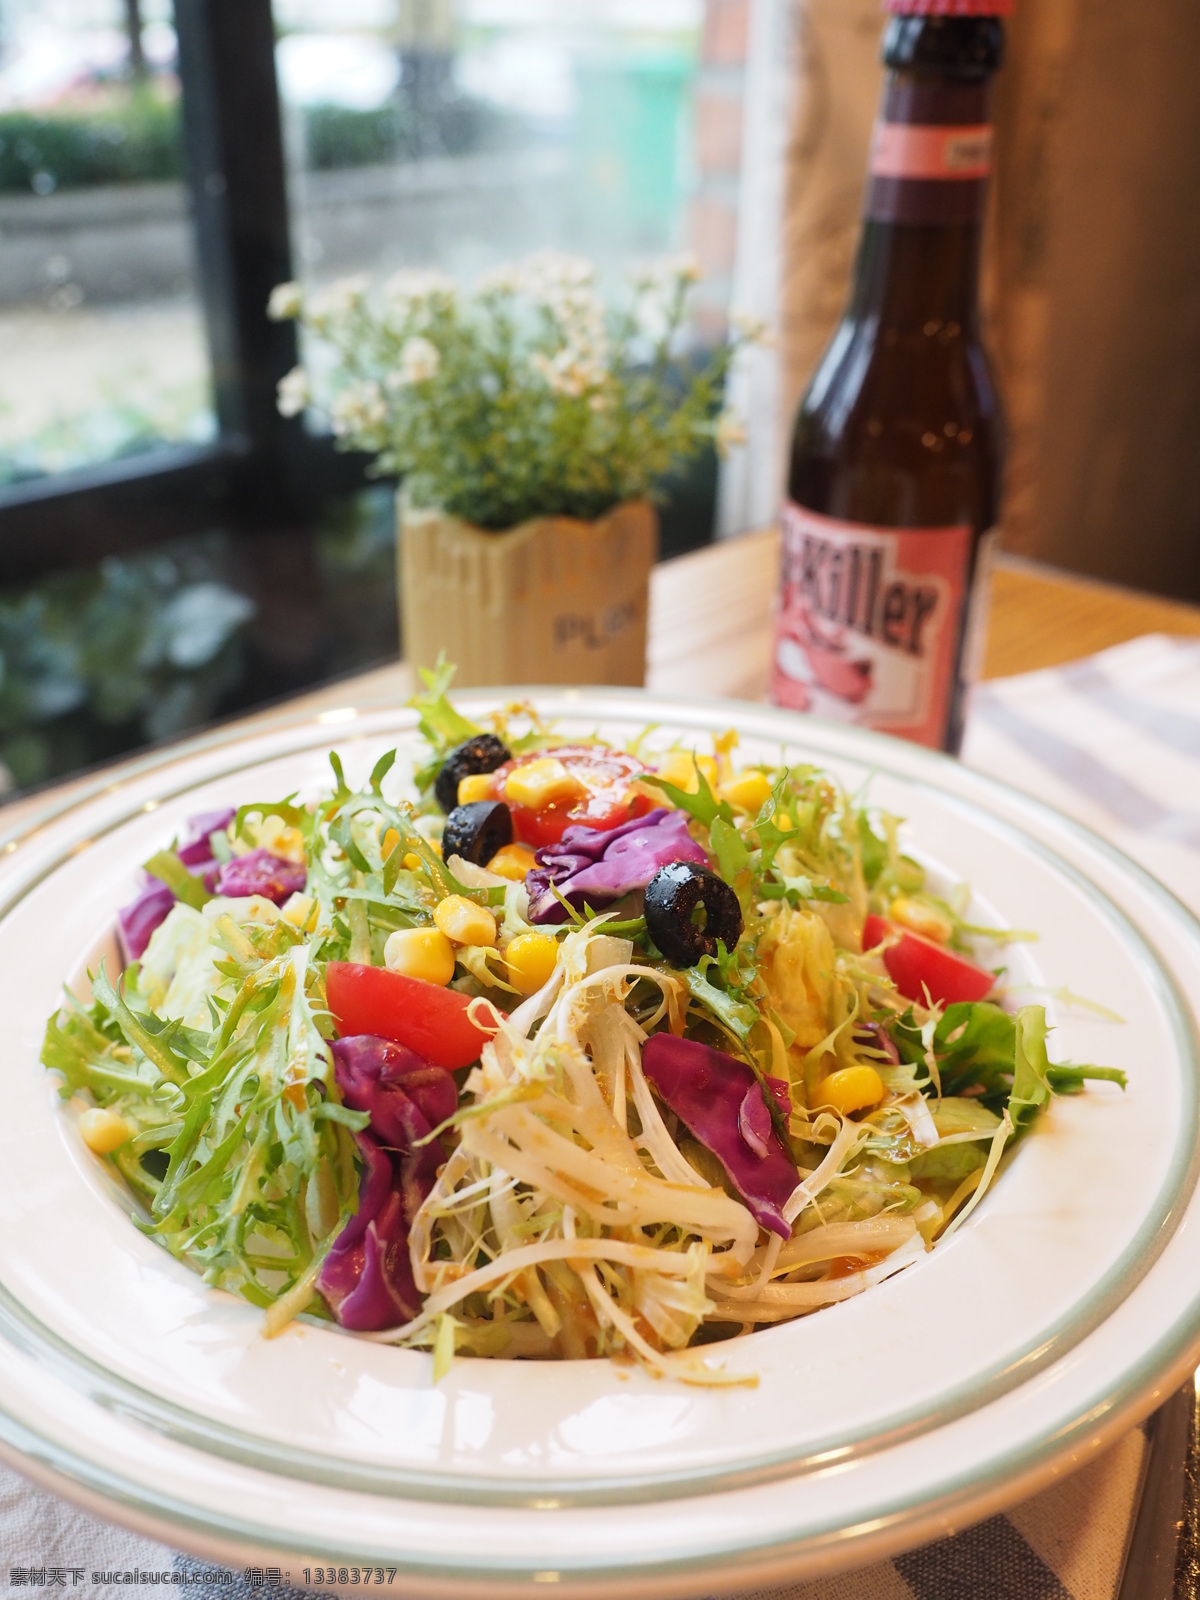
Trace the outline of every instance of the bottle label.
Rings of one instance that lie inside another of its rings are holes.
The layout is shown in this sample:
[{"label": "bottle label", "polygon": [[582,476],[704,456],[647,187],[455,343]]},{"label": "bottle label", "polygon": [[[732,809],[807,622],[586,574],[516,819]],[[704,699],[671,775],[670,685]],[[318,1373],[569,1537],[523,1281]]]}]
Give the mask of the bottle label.
[{"label": "bottle label", "polygon": [[888,733],[936,748],[944,745],[952,706],[973,543],[969,524],[935,528],[882,528],[829,518],[788,502],[782,512],[783,556],[782,593],[772,672],[772,698],[777,704]]},{"label": "bottle label", "polygon": [[993,131],[990,119],[990,94],[986,83],[956,83],[936,81],[896,81],[888,83],[872,142],[866,214],[872,220],[901,223],[946,224],[976,222],[982,215],[992,160]]},{"label": "bottle label", "polygon": [[986,124],[955,126],[921,125],[881,121],[876,125],[871,154],[870,173],[879,177],[954,181],[985,178],[990,174],[993,128]]}]

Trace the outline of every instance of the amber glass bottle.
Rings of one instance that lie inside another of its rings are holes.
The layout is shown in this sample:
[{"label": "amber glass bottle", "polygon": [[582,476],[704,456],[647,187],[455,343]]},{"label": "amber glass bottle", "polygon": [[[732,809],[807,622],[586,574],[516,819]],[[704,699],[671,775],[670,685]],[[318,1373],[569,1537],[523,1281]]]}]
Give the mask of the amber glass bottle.
[{"label": "amber glass bottle", "polygon": [[982,219],[991,150],[990,81],[1002,58],[1004,0],[889,0],[883,54],[888,73],[873,142],[863,230],[847,309],[798,409],[783,516],[783,575],[771,690],[776,702],[955,751],[961,739],[964,691],[977,630],[988,534],[995,520],[1003,450],[999,407],[979,333],[977,285]]}]

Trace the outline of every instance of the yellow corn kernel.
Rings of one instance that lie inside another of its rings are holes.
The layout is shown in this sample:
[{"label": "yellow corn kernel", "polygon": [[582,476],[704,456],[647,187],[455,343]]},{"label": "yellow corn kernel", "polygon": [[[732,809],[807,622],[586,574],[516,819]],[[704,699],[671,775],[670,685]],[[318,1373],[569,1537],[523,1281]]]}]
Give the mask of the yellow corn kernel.
[{"label": "yellow corn kernel", "polygon": [[455,967],[454,951],[449,939],[437,928],[422,927],[394,931],[387,940],[384,951],[384,962],[389,970],[444,986],[453,978]]},{"label": "yellow corn kernel", "polygon": [[487,864],[487,870],[510,880],[520,882],[535,864],[534,851],[527,845],[516,843],[501,847]]},{"label": "yellow corn kernel", "polygon": [[408,852],[402,859],[401,866],[408,871],[417,871],[421,869],[424,864],[421,857],[413,852]]},{"label": "yellow corn kernel", "polygon": [[780,812],[772,819],[781,832],[788,832],[793,830],[795,826],[793,819],[785,813]]},{"label": "yellow corn kernel", "polygon": [[284,920],[302,931],[311,931],[315,929],[318,906],[315,898],[299,892],[294,892],[283,905],[281,914]]},{"label": "yellow corn kernel", "polygon": [[891,918],[912,932],[941,944],[948,943],[953,933],[953,925],[947,917],[932,906],[904,897],[898,897],[892,901],[889,912]]},{"label": "yellow corn kernel", "polygon": [[439,930],[450,940],[462,945],[495,946],[497,935],[496,921],[490,910],[463,896],[450,895],[439,902],[434,911],[434,920]]},{"label": "yellow corn kernel", "polygon": [[539,810],[555,802],[577,798],[586,793],[586,786],[555,757],[545,757],[534,760],[514,769],[506,778],[505,793],[508,802],[533,810]]},{"label": "yellow corn kernel", "polygon": [[465,775],[459,782],[457,793],[457,804],[462,805],[477,801],[490,799],[493,780],[493,773]]},{"label": "yellow corn kernel", "polygon": [[262,819],[255,830],[258,844],[278,857],[302,864],[306,860],[303,836],[299,829],[284,822],[282,818],[272,814]]},{"label": "yellow corn kernel", "polygon": [[698,793],[699,785],[697,770],[704,775],[711,787],[717,781],[717,768],[715,759],[684,750],[672,750],[659,759],[656,776],[688,793]]},{"label": "yellow corn kernel", "polygon": [[818,1086],[814,1107],[830,1107],[843,1116],[876,1106],[884,1097],[886,1090],[880,1075],[872,1066],[860,1065],[835,1071]]},{"label": "yellow corn kernel", "polygon": [[95,1153],[103,1155],[110,1154],[127,1142],[133,1130],[122,1117],[110,1110],[92,1107],[85,1110],[79,1116],[78,1127],[85,1144]]},{"label": "yellow corn kernel", "polygon": [[530,933],[519,935],[511,941],[505,952],[505,958],[511,983],[521,994],[531,994],[544,986],[553,973],[557,961],[558,943],[553,937],[545,934]]},{"label": "yellow corn kernel", "polygon": [[723,784],[719,795],[736,810],[748,813],[757,813],[771,795],[771,785],[768,776],[760,771],[748,770],[736,775]]},{"label": "yellow corn kernel", "polygon": [[400,835],[395,828],[389,827],[384,833],[381,843],[381,853],[385,861],[400,842]]}]

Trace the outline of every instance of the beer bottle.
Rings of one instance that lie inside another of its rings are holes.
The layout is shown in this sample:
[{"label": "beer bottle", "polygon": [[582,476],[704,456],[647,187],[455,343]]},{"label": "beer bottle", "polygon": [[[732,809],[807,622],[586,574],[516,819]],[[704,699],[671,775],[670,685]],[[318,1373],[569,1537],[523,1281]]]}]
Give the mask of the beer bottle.
[{"label": "beer bottle", "polygon": [[990,83],[1002,57],[1004,0],[884,0],[888,18],[882,50],[887,76],[872,145],[864,221],[848,306],[801,402],[794,430],[783,533],[782,595],[771,677],[774,702],[954,751],[961,741],[964,689],[976,650],[986,555],[997,507],[1003,447],[999,409],[979,329],[977,282],[983,212],[991,149]]}]

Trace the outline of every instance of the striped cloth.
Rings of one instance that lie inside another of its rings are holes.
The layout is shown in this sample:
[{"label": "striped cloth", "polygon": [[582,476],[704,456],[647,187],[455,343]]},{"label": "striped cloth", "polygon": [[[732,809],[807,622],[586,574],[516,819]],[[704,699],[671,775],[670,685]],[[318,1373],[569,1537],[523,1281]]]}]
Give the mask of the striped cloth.
[{"label": "striped cloth", "polygon": [[992,682],[976,690],[963,759],[1081,819],[1152,871],[1195,911],[1200,914],[1200,640],[1149,635],[1063,667]]},{"label": "striped cloth", "polygon": [[[1149,636],[1065,667],[988,683],[975,692],[964,760],[1079,817],[1135,857],[1200,912],[1200,642]],[[1130,1522],[1136,1508],[1146,1447],[1143,1429],[1135,1429],[1089,1465],[1007,1513],[883,1563],[838,1576],[745,1596],[745,1600],[1115,1600]],[[185,1581],[194,1600],[283,1600],[300,1592],[267,1584],[258,1571],[206,1582],[203,1565],[84,1513],[0,1469],[0,1585],[8,1596],[58,1581],[70,1589],[75,1568],[90,1594],[161,1594],[165,1583]],[[157,1583],[92,1583],[92,1574],[162,1573]]]}]

